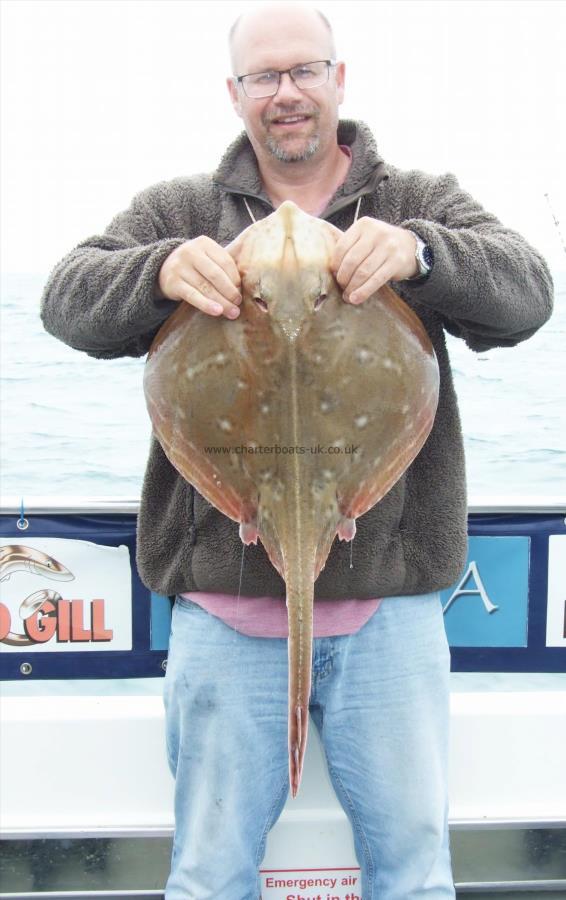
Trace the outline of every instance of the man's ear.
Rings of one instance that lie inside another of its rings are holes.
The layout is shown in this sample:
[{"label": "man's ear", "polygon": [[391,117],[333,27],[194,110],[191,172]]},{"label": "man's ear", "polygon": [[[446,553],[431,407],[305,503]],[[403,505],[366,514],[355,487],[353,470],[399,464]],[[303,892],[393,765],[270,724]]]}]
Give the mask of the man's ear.
[{"label": "man's ear", "polygon": [[335,73],[338,105],[342,104],[344,99],[346,66],[344,62],[338,62],[336,68]]},{"label": "man's ear", "polygon": [[233,78],[227,78],[226,82],[228,90],[233,107],[236,113],[240,117],[242,117],[242,110],[239,95],[238,87],[234,82]]}]

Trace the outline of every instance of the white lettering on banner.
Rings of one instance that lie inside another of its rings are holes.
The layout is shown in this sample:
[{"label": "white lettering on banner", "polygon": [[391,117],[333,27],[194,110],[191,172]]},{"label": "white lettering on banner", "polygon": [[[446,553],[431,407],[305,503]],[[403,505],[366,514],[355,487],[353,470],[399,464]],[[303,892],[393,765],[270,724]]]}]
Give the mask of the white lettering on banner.
[{"label": "white lettering on banner", "polygon": [[116,650],[132,650],[132,613],[131,564],[128,546],[115,547],[79,540],[56,538],[22,538],[0,538],[0,652],[54,652]]},{"label": "white lettering on banner", "polygon": [[[443,609],[444,613],[448,610],[453,603],[461,596],[468,595],[479,595],[487,613],[491,613],[500,608],[492,602],[489,597],[475,561],[471,561],[462,578],[456,587]],[[472,576],[477,587],[470,589],[464,589],[464,585]]]},{"label": "white lettering on banner", "polygon": [[359,881],[359,868],[344,868],[342,869],[290,869],[274,871],[272,870],[262,871],[262,900],[361,900]]},{"label": "white lettering on banner", "polygon": [[547,615],[546,646],[551,647],[566,647],[566,535],[550,535],[549,540]]}]

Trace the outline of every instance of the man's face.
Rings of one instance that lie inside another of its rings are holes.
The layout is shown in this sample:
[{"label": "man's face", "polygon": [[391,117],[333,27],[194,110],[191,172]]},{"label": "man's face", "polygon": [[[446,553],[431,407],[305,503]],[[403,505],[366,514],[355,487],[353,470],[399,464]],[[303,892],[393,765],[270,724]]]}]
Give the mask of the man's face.
[{"label": "man's face", "polygon": [[[293,163],[308,159],[326,151],[336,144],[336,132],[338,121],[338,108],[343,99],[344,89],[344,63],[339,63],[336,68],[330,69],[328,81],[319,87],[306,91],[298,88],[288,74],[282,74],[277,95],[258,99],[247,97],[241,85],[235,85],[230,78],[227,82],[234,108],[244,122],[247,133],[258,157],[271,157],[283,162]],[[284,70],[300,64],[330,58],[331,54],[327,32],[322,22],[283,16],[279,23],[271,22],[256,23],[238,35],[236,59],[237,75],[272,70]]]}]

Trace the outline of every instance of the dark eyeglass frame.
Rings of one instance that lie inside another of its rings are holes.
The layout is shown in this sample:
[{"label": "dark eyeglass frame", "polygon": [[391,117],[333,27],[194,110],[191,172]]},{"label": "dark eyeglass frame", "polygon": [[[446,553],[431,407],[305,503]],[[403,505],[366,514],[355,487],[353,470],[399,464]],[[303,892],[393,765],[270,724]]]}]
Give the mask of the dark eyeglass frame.
[{"label": "dark eyeglass frame", "polygon": [[[288,73],[295,86],[300,90],[307,90],[310,88],[304,88],[297,84],[296,80],[293,74],[294,71],[316,63],[326,63],[326,79],[315,87],[319,87],[326,83],[329,79],[329,74],[331,69],[336,67],[337,61],[333,59],[322,59],[302,63],[285,70],[264,70],[233,77],[233,81],[236,85],[241,84],[243,91],[249,99],[264,99],[267,97],[276,95],[281,83],[281,76]],[[264,74],[273,74],[279,76],[273,91],[261,96],[251,96],[247,93],[244,80],[250,76],[259,75]]]}]

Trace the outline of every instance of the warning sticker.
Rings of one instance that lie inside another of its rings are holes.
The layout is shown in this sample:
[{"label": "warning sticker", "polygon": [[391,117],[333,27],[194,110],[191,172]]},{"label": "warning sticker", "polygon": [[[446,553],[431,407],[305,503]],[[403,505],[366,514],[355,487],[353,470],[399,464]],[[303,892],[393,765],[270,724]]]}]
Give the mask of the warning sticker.
[{"label": "warning sticker", "polygon": [[356,868],[303,869],[261,870],[262,900],[361,900],[360,869]]}]

